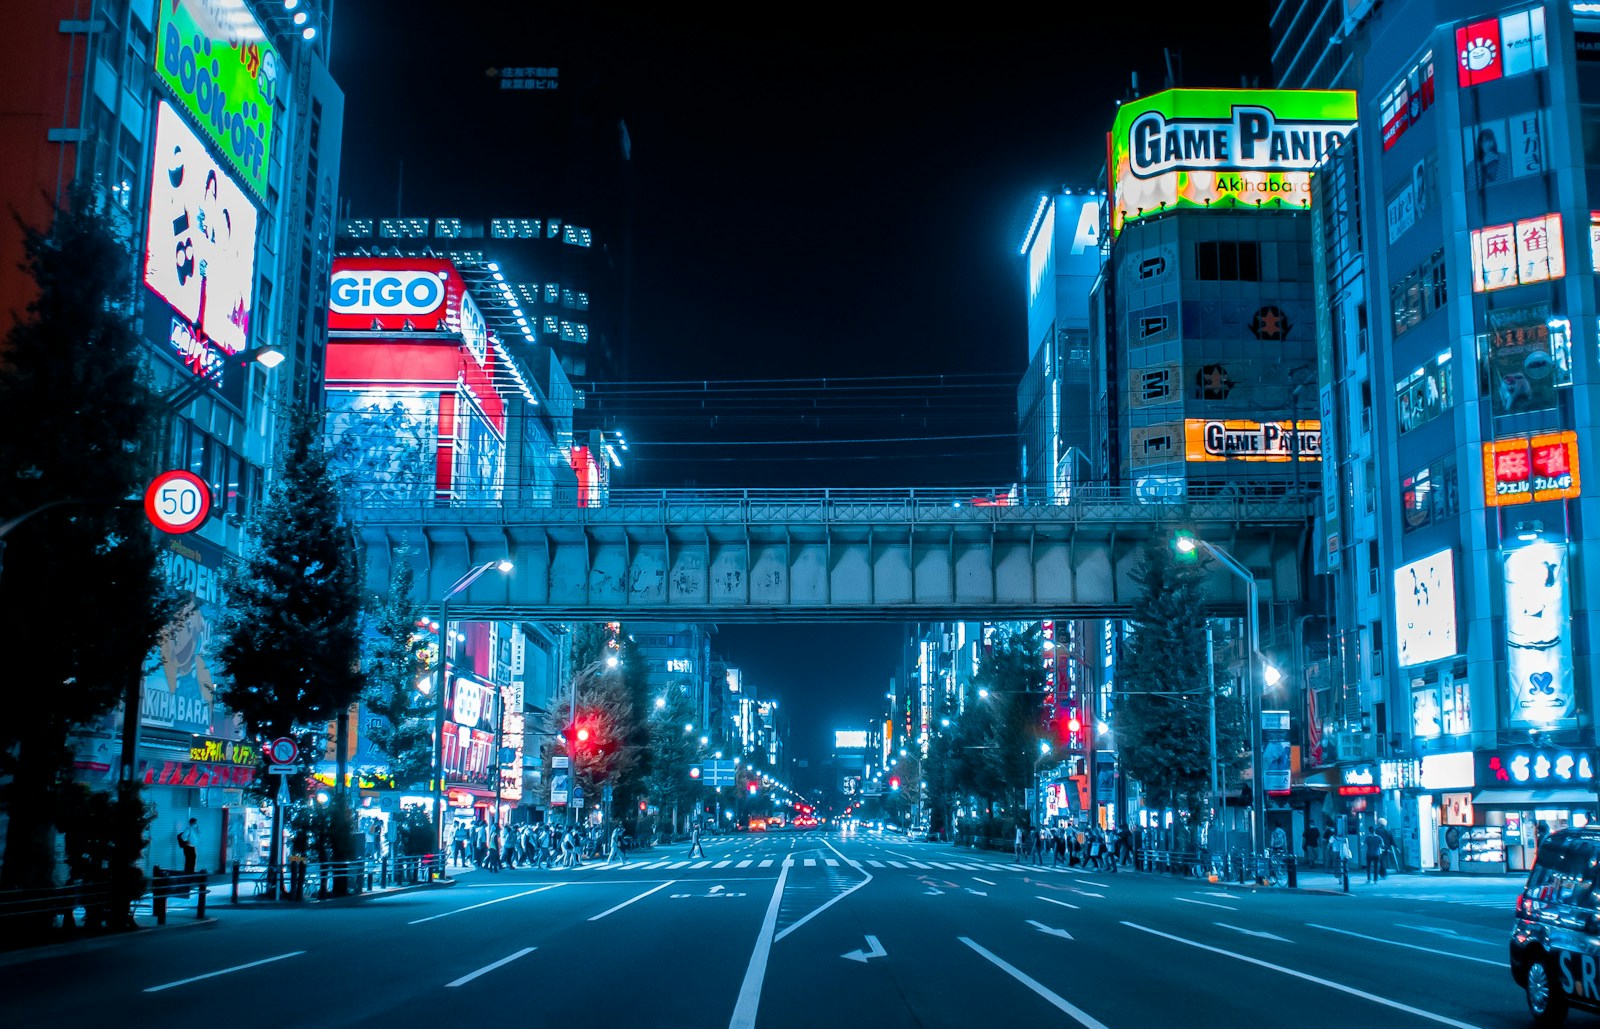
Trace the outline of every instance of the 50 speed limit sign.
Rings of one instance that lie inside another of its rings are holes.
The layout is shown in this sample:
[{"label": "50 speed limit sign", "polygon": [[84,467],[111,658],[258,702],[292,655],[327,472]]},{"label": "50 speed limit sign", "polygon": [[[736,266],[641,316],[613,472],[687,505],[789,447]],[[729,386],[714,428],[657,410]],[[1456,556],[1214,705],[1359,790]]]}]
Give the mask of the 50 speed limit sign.
[{"label": "50 speed limit sign", "polygon": [[171,470],[158,475],[147,489],[144,500],[146,515],[155,527],[168,534],[184,534],[198,528],[208,516],[211,500],[209,488],[199,476],[185,470]]}]

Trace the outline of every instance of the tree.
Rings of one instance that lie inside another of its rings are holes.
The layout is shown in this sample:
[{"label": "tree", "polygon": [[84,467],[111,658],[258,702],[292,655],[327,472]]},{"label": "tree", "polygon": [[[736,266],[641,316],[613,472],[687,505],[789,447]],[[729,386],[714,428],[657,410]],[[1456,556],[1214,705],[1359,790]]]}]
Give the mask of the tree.
[{"label": "tree", "polygon": [[652,703],[652,713],[647,724],[650,770],[645,779],[648,795],[663,812],[671,811],[673,832],[682,826],[681,816],[693,807],[704,786],[690,777],[690,768],[704,760],[704,749],[698,742],[698,734],[686,731],[684,726],[693,722],[695,712],[686,689],[669,687],[659,708]]},{"label": "tree", "polygon": [[982,767],[974,777],[989,788],[979,794],[993,800],[1000,800],[1013,811],[1025,812],[1024,792],[1032,786],[1039,741],[1043,736],[1040,707],[1045,688],[1040,627],[1036,623],[999,636],[991,650],[981,660],[974,682],[990,691],[988,697],[979,701],[973,727],[983,742],[965,745],[982,755]]},{"label": "tree", "polygon": [[[1187,826],[1197,826],[1207,808],[1210,760],[1208,695],[1210,690],[1206,651],[1203,570],[1196,564],[1178,561],[1166,546],[1149,549],[1133,576],[1140,589],[1133,601],[1132,628],[1116,667],[1119,694],[1115,717],[1119,763],[1125,773],[1143,784],[1152,802],[1169,805],[1185,813]],[[1238,766],[1242,745],[1237,691],[1217,696],[1217,755],[1224,774]]]},{"label": "tree", "polygon": [[[389,758],[390,779],[398,788],[426,784],[432,775],[436,704],[429,679],[433,651],[428,643],[429,635],[420,629],[421,609],[414,596],[414,576],[409,547],[403,546],[392,553],[388,593],[375,597],[368,622],[363,699],[369,711],[378,716],[367,731],[372,744]],[[425,696],[418,684],[429,685],[430,693]]]},{"label": "tree", "polygon": [[[245,556],[223,574],[225,605],[218,632],[217,658],[223,674],[219,697],[260,737],[297,736],[307,760],[322,750],[327,722],[335,721],[338,762],[335,794],[344,799],[348,710],[361,694],[361,593],[351,530],[341,513],[340,494],[319,436],[319,420],[304,411],[293,413],[278,449],[277,469],[266,499],[247,525]],[[340,839],[333,852],[342,859],[356,856],[354,839]]]},{"label": "tree", "polygon": [[[587,739],[575,745],[577,752],[565,751],[576,766],[576,774],[571,775],[572,784],[583,791],[586,802],[599,796],[604,784],[624,781],[637,765],[641,756],[638,748],[628,744],[636,715],[629,688],[620,670],[604,661],[596,661],[573,676],[569,688],[577,690],[577,724],[587,732]],[[547,749],[547,756],[566,746],[558,742],[572,718],[569,704],[558,701],[545,716],[547,736],[552,740]]]},{"label": "tree", "polygon": [[[102,195],[77,184],[47,231],[24,225],[25,269],[37,285],[38,294],[7,334],[0,363],[0,523],[25,518],[1,541],[0,614],[17,632],[37,634],[43,617],[69,618],[80,630],[58,634],[47,662],[13,664],[12,694],[49,698],[20,716],[0,720],[0,780],[9,817],[0,888],[34,888],[52,886],[59,814],[70,775],[69,734],[74,727],[104,720],[137,684],[143,665],[174,611],[173,596],[160,570],[158,546],[137,502],[156,464],[157,406],[139,357],[143,346],[133,319],[133,257],[110,218]],[[143,886],[134,869],[143,841],[137,818],[114,819],[126,831],[116,844],[113,879],[133,890]],[[142,810],[136,789],[123,799]],[[123,715],[138,718],[136,702]]]}]

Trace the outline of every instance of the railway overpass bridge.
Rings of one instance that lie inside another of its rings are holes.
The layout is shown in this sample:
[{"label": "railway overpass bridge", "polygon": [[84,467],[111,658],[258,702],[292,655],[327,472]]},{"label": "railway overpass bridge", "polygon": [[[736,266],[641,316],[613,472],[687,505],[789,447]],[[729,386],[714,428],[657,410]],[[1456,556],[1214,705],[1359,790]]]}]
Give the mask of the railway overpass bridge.
[{"label": "railway overpass bridge", "polygon": [[[1035,497],[947,489],[613,490],[605,507],[577,507],[573,495],[472,505],[364,504],[354,511],[370,586],[385,589],[392,555],[402,543],[411,547],[420,601],[432,610],[464,575],[490,561],[511,560],[510,574],[486,574],[449,599],[449,616],[458,620],[787,622],[989,620],[1126,616],[1137,588],[1131,577],[1149,546],[1166,546],[1180,526],[1225,549],[1255,575],[1266,606],[1300,601],[1306,588],[1312,496],[1233,489],[1154,502],[1118,487],[1077,487],[1066,504]],[[1209,604],[1221,615],[1237,615],[1246,600],[1243,582],[1213,561],[1208,582]]]}]

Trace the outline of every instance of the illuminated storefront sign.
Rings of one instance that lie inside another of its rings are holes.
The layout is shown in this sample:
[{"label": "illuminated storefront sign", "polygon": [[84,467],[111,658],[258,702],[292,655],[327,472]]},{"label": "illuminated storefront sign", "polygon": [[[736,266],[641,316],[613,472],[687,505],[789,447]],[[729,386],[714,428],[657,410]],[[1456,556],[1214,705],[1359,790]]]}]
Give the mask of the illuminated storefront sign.
[{"label": "illuminated storefront sign", "polygon": [[140,780],[147,785],[199,788],[241,788],[254,782],[257,768],[254,764],[241,765],[224,762],[211,762],[140,759]]},{"label": "illuminated storefront sign", "polygon": [[1505,639],[1510,698],[1509,722],[1512,726],[1541,728],[1575,722],[1576,708],[1572,667],[1571,620],[1567,563],[1568,548],[1565,543],[1529,533],[1530,538],[1513,540],[1502,555],[1505,598]]},{"label": "illuminated storefront sign", "polygon": [[1591,783],[1594,777],[1592,759],[1588,751],[1564,748],[1519,747],[1506,750],[1481,752],[1477,756],[1478,782],[1486,786],[1555,786],[1577,783]]},{"label": "illuminated storefront sign", "polygon": [[1456,627],[1456,602],[1452,550],[1447,549],[1403,566],[1394,572],[1394,590],[1399,667],[1407,667],[1454,656],[1457,652]]},{"label": "illuminated storefront sign", "polygon": [[1321,426],[1318,420],[1263,422],[1240,420],[1187,419],[1185,423],[1186,459],[1191,462],[1233,460],[1285,462],[1298,455],[1300,460],[1321,460]]},{"label": "illuminated storefront sign", "polygon": [[1502,439],[1483,443],[1484,501],[1488,507],[1506,506],[1530,502],[1576,498],[1581,494],[1577,437],[1573,430]]},{"label": "illuminated storefront sign", "polygon": [[1548,62],[1544,12],[1543,7],[1534,7],[1517,13],[1470,22],[1456,29],[1455,38],[1459,86],[1468,87],[1546,67]]},{"label": "illuminated storefront sign", "polygon": [[161,19],[156,32],[155,73],[260,200],[267,197],[267,171],[279,74],[282,69],[279,57],[242,0],[166,0],[158,5]]},{"label": "illuminated storefront sign", "polygon": [[1433,790],[1446,789],[1469,789],[1475,786],[1477,781],[1474,754],[1470,750],[1459,752],[1424,755],[1420,761],[1419,784],[1423,789]]},{"label": "illuminated storefront sign", "polygon": [[1179,207],[1204,208],[1221,203],[1256,206],[1273,199],[1298,209],[1309,205],[1311,170],[1352,132],[1357,116],[1356,93],[1346,91],[1228,89],[1173,89],[1121,105],[1111,133],[1111,225],[1114,235],[1127,221]]},{"label": "illuminated storefront sign", "polygon": [[1340,781],[1336,792],[1341,796],[1355,796],[1376,794],[1380,792],[1380,786],[1377,766],[1371,762],[1344,767],[1340,771]]},{"label": "illuminated storefront sign", "polygon": [[[173,343],[189,366],[202,377],[220,382],[224,356],[238,353],[247,347],[250,326],[257,227],[257,209],[227,172],[219,166],[175,110],[165,101],[158,104],[155,151],[143,282],[183,319],[182,333],[174,328]],[[214,353],[211,343],[223,352]]]},{"label": "illuminated storefront sign", "polygon": [[480,365],[487,359],[487,331],[482,314],[452,261],[434,258],[395,258],[356,256],[334,258],[329,292],[329,328],[333,330],[373,331],[460,332],[464,343]]},{"label": "illuminated storefront sign", "polygon": [[867,749],[869,745],[867,732],[863,730],[835,730],[835,749],[843,750],[860,749]]},{"label": "illuminated storefront sign", "polygon": [[1561,216],[1556,212],[1507,224],[1490,226],[1470,231],[1470,240],[1474,292],[1492,291],[1513,286],[1548,281],[1565,275]]}]

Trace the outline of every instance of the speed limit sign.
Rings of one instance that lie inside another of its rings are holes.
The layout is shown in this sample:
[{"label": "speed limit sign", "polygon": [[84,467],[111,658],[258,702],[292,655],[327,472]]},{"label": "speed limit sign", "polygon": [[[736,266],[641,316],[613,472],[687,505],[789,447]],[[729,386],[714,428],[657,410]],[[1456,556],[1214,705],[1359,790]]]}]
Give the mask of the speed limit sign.
[{"label": "speed limit sign", "polygon": [[171,470],[158,475],[147,489],[144,500],[145,509],[150,522],[161,531],[171,534],[184,534],[198,528],[208,516],[211,500],[209,488],[199,476],[185,470]]}]

